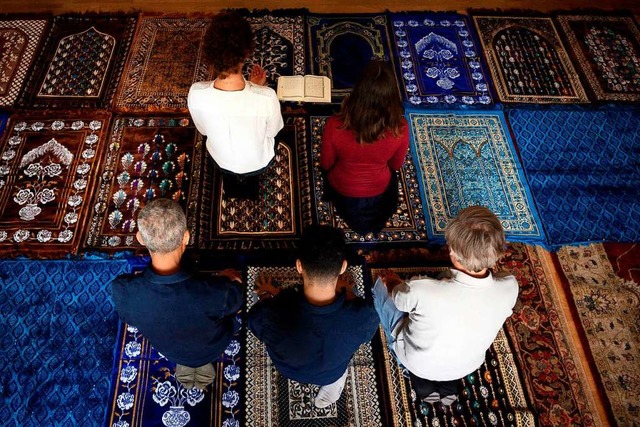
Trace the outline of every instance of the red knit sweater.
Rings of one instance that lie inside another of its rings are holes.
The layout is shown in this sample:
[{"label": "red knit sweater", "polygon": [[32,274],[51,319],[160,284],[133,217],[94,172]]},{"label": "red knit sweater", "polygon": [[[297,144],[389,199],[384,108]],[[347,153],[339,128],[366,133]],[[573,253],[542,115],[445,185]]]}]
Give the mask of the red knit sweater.
[{"label": "red knit sweater", "polygon": [[335,116],[328,119],[324,128],[320,163],[322,168],[328,171],[328,179],[331,186],[339,193],[348,197],[372,197],[382,194],[389,184],[392,170],[398,170],[402,167],[409,145],[409,135],[408,126],[404,119],[400,136],[394,137],[389,131],[372,144],[361,144],[356,141],[353,131],[339,128],[342,122]]}]

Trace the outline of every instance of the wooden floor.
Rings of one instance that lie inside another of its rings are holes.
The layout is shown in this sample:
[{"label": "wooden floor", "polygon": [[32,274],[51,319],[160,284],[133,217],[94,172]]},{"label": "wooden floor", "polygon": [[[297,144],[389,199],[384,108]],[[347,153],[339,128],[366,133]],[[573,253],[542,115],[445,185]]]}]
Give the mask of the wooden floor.
[{"label": "wooden floor", "polygon": [[266,8],[270,9],[289,8],[308,8],[311,12],[322,13],[336,12],[343,13],[357,13],[409,10],[457,11],[464,12],[470,8],[497,9],[532,9],[545,12],[561,9],[595,8],[609,10],[629,10],[640,16],[640,0],[607,0],[597,3],[590,0],[488,0],[484,1],[474,0],[449,0],[445,1],[423,0],[361,0],[357,1],[331,0],[316,1],[312,0],[272,0],[267,2],[256,0],[173,0],[166,1],[134,0],[110,0],[94,1],[72,0],[0,0],[0,13],[26,13],[47,12],[55,14],[70,12],[100,11],[109,12],[135,10],[149,12],[180,13],[212,13],[224,8]]}]

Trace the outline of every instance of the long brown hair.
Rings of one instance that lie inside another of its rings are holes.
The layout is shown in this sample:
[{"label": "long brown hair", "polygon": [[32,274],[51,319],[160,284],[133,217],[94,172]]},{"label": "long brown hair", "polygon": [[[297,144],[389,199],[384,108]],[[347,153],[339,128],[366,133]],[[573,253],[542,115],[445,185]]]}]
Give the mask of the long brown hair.
[{"label": "long brown hair", "polygon": [[372,143],[381,138],[386,131],[390,131],[394,136],[398,136],[402,130],[404,110],[391,65],[388,61],[372,60],[366,67],[355,86],[350,96],[343,101],[341,109],[338,115],[342,122],[342,128],[352,130],[356,136],[356,140],[360,143]]}]

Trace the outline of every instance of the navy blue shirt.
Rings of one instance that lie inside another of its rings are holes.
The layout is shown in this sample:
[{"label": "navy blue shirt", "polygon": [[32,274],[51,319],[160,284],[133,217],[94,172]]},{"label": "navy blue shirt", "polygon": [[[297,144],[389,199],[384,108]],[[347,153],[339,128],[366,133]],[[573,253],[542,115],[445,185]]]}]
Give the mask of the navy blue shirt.
[{"label": "navy blue shirt", "polygon": [[339,294],[335,302],[325,306],[316,306],[309,303],[301,290],[291,288],[284,290],[274,298],[259,302],[249,311],[247,326],[266,346],[267,351],[278,371],[287,378],[303,383],[321,385],[331,384],[340,378],[346,370],[350,360],[360,345],[371,340],[379,324],[379,319],[372,305],[359,298],[347,301],[343,293]]},{"label": "navy blue shirt", "polygon": [[222,277],[211,277],[211,275],[194,275],[184,270],[171,275],[158,275],[148,266],[141,274],[120,276],[113,280],[111,288],[116,309],[122,321],[137,327],[156,349],[170,360],[176,363],[192,367],[198,367],[211,362],[221,355],[229,343],[234,333],[235,314],[243,304],[242,286]]}]

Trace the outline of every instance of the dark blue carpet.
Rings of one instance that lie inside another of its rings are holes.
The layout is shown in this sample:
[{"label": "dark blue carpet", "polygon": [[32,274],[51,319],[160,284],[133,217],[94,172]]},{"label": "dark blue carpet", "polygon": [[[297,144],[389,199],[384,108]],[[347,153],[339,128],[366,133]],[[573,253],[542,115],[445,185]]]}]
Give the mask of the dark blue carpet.
[{"label": "dark blue carpet", "polygon": [[640,110],[612,110],[590,111],[582,109],[524,110],[517,109],[509,111],[508,115],[522,158],[522,162],[550,244],[554,246],[595,241],[640,242]]},{"label": "dark blue carpet", "polygon": [[109,381],[112,364],[113,346],[117,331],[117,317],[111,301],[109,283],[117,275],[129,271],[129,262],[122,260],[77,261],[64,260],[58,261],[0,260],[0,365],[2,369],[0,376],[0,426],[96,426],[102,424],[108,402]]}]

